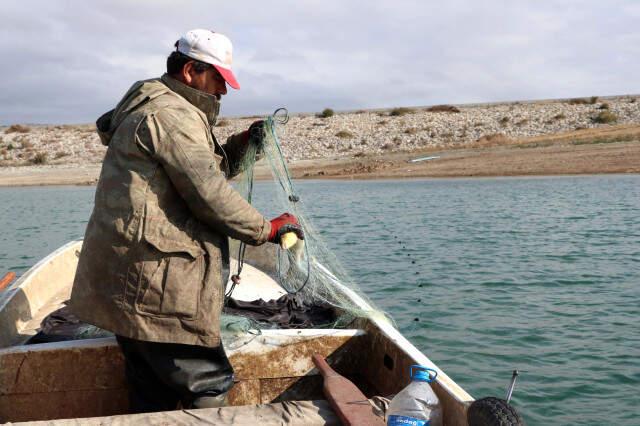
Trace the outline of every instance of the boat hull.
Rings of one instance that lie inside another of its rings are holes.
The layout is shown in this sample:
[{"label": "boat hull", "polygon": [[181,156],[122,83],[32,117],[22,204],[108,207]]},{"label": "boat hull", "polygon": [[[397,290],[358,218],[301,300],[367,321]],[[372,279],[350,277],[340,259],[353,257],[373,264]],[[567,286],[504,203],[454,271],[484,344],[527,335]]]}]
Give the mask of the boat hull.
[{"label": "boat hull", "polygon": [[[124,375],[124,360],[114,338],[109,338],[26,345],[25,341],[36,332],[40,321],[68,298],[82,242],[76,241],[63,246],[37,264],[26,273],[5,293],[0,293],[0,408],[0,421],[48,420],[66,418],[109,416],[128,413],[127,387]],[[395,394],[407,385],[409,367],[416,363],[438,370],[438,379],[433,385],[443,407],[445,425],[466,425],[466,409],[474,399],[460,387],[388,322],[381,318],[359,318],[347,329],[262,330],[260,335],[241,333],[225,336],[225,346],[237,380],[230,394],[229,405],[238,406],[323,399],[321,377],[312,362],[312,355],[319,354],[326,358],[335,370],[352,380],[367,396]],[[273,254],[267,247],[247,249],[246,268],[253,269],[255,292],[246,287],[241,296],[248,300],[267,294],[276,296],[282,292],[270,277],[269,260]],[[359,306],[366,308],[366,302],[345,288],[345,293]]]}]

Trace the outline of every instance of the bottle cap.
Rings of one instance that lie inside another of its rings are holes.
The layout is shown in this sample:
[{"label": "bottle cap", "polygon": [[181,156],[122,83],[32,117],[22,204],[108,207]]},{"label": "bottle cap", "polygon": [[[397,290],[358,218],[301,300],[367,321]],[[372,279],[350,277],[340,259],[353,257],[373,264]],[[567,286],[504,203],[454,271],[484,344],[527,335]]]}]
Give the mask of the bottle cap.
[{"label": "bottle cap", "polygon": [[410,368],[410,373],[411,379],[417,381],[421,381],[429,383],[433,382],[437,376],[437,371],[433,369],[424,366],[418,365],[412,365]]}]

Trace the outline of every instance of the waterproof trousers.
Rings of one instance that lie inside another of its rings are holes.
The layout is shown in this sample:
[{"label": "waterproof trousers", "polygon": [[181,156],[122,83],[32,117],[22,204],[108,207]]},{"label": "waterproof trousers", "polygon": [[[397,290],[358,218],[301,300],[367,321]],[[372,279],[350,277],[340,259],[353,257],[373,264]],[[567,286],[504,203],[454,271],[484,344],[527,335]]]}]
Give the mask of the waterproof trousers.
[{"label": "waterproof trousers", "polygon": [[121,336],[115,336],[125,358],[126,368],[126,375],[130,390],[130,412],[138,413],[175,410],[180,402],[183,408],[211,408],[223,406],[226,401],[226,393],[233,385],[233,370],[221,345],[215,348],[178,344],[150,342],[131,339]]}]

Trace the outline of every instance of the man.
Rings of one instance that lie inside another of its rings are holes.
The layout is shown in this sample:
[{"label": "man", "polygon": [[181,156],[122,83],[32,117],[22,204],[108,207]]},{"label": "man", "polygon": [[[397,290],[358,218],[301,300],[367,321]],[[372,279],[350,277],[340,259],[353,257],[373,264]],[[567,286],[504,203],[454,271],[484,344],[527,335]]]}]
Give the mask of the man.
[{"label": "man", "polygon": [[[179,40],[167,61],[167,73],[162,78],[136,82],[115,108],[98,119],[97,126],[102,142],[108,147],[95,193],[95,206],[87,227],[70,301],[71,308],[80,319],[115,333],[126,360],[126,371],[131,391],[130,403],[133,413],[175,409],[179,401],[185,407],[213,407],[223,405],[226,394],[233,384],[233,371],[221,345],[219,323],[229,269],[228,236],[256,246],[267,241],[277,242],[284,233],[293,231],[304,238],[295,216],[285,214],[268,222],[228,184],[227,179],[237,173],[249,143],[261,143],[261,131],[246,131],[230,137],[222,147],[211,132],[219,110],[221,96],[227,93],[226,84],[238,90],[239,85],[232,71],[232,46],[228,37],[211,31],[198,29],[190,31]],[[250,129],[261,129],[261,122],[255,122]]]}]

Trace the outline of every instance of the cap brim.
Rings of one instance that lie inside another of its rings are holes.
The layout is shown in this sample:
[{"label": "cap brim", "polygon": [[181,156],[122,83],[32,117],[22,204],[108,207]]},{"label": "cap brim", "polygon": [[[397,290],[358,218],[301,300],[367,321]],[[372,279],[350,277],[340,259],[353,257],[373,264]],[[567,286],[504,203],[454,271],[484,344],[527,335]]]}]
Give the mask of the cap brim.
[{"label": "cap brim", "polygon": [[228,85],[237,90],[240,89],[240,86],[234,75],[232,71],[216,65],[213,65],[216,69],[222,76],[225,80]]}]

